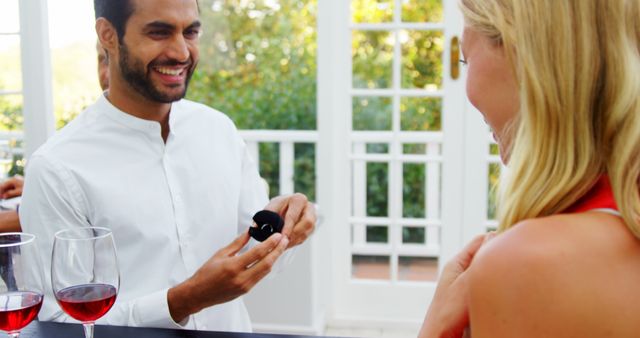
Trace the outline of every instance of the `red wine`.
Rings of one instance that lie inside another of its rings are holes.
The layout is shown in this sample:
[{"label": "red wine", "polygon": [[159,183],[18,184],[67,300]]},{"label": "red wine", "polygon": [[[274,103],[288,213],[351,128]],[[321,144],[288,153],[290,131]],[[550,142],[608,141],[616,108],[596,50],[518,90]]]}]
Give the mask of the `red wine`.
[{"label": "red wine", "polygon": [[105,284],[85,284],[69,287],[61,290],[56,293],[56,299],[63,310],[72,317],[83,322],[92,322],[103,316],[114,304],[116,297],[116,287]]},{"label": "red wine", "polygon": [[37,315],[42,305],[43,298],[42,294],[28,291],[17,291],[0,294],[0,330],[11,332],[16,332],[20,330],[30,323]]}]

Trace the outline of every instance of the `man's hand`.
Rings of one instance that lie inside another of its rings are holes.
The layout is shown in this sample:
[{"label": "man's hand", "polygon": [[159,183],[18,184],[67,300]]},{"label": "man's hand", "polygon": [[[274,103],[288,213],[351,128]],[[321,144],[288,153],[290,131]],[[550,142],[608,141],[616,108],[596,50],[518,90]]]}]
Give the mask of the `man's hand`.
[{"label": "man's hand", "polygon": [[314,204],[310,203],[305,195],[298,193],[289,195],[278,196],[272,199],[264,209],[277,212],[284,220],[282,235],[289,238],[289,248],[302,243],[312,234],[315,228],[316,218],[316,214]]},{"label": "man's hand", "polygon": [[9,178],[0,184],[0,198],[5,199],[20,196],[22,195],[22,192],[24,183],[24,179],[21,175],[16,175]]},{"label": "man's hand", "polygon": [[275,234],[263,242],[258,244],[243,254],[236,254],[246,245],[250,238],[247,232],[244,232],[230,244],[213,255],[191,278],[169,290],[167,295],[170,313],[175,322],[181,322],[184,318],[207,307],[230,301],[248,292],[253,286],[270,272],[274,263],[287,247],[289,241],[287,237],[280,234]]}]

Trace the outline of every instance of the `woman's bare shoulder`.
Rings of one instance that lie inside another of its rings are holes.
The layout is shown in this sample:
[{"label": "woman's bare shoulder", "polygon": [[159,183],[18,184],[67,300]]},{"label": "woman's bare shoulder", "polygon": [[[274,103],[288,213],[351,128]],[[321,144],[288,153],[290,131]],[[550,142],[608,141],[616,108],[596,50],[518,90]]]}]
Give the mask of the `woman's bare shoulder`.
[{"label": "woman's bare shoulder", "polygon": [[488,242],[476,256],[468,272],[470,317],[474,337],[506,337],[518,332],[520,337],[561,336],[565,337],[582,336],[606,336],[612,333],[622,337],[628,332],[640,332],[640,326],[624,319],[640,310],[640,270],[634,267],[640,266],[640,243],[617,217],[600,213],[586,213],[554,216],[524,221]]}]

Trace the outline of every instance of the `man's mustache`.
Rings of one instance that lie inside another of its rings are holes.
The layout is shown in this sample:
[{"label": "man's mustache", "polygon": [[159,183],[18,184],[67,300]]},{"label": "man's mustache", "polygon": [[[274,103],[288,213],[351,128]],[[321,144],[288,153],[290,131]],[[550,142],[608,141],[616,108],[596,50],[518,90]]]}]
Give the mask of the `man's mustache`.
[{"label": "man's mustache", "polygon": [[167,61],[162,61],[154,62],[149,66],[155,67],[159,67],[164,66],[168,67],[177,66],[186,66],[191,67],[193,63],[191,60],[186,61],[170,60],[165,60]]}]

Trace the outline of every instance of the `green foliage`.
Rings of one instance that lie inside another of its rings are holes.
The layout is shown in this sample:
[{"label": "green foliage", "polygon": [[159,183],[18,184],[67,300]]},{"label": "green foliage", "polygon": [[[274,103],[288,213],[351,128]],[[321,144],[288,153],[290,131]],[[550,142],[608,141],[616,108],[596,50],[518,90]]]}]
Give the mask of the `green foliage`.
[{"label": "green foliage", "polygon": [[400,110],[401,118],[401,124],[400,129],[404,131],[438,131],[442,130],[442,99],[438,98],[424,98],[406,97],[401,100]]},{"label": "green foliage", "polygon": [[394,43],[392,34],[388,32],[370,31],[354,31],[352,34],[352,64],[353,88],[390,88],[392,84],[393,45]]},{"label": "green foliage", "polygon": [[353,97],[352,102],[353,123],[352,126],[353,130],[361,131],[366,130],[386,130],[388,131],[392,129],[392,99],[389,97]]},{"label": "green foliage", "polygon": [[[392,22],[395,8],[395,0],[351,0],[351,18],[353,23],[375,23]],[[442,0],[402,0],[401,17],[403,22],[443,22],[443,11]]]},{"label": "green foliage", "polygon": [[375,23],[390,22],[393,20],[394,4],[394,0],[351,0],[351,7],[350,5],[352,22],[357,23]]},{"label": "green foliage", "polygon": [[487,219],[492,220],[496,218],[496,206],[497,192],[498,182],[500,175],[501,168],[501,164],[497,163],[489,164],[488,193],[489,191],[488,202],[487,215]]},{"label": "green foliage", "polygon": [[229,115],[241,129],[297,129],[312,130],[316,128],[316,60],[315,1],[288,0],[274,1],[209,0],[201,2],[201,20],[204,26],[204,33],[201,39],[201,61],[190,87],[188,97],[211,106]]},{"label": "green foliage", "polygon": [[426,191],[426,164],[404,163],[403,168],[403,217],[410,218],[421,218],[425,217]]},{"label": "green foliage", "polygon": [[[211,106],[229,115],[240,129],[287,129],[316,130],[316,2],[297,0],[256,0],[252,1],[236,0],[207,0],[200,3],[204,34],[200,40],[201,52],[199,66],[193,77],[188,94],[188,98]],[[298,144],[295,149],[295,189],[306,194],[312,200],[315,195],[315,146]],[[260,173],[269,183],[271,196],[279,194],[278,151],[275,145],[265,144],[260,147]]]},{"label": "green foliage", "polygon": [[9,131],[17,130],[21,130],[23,125],[22,104],[20,95],[9,95],[7,96],[0,96],[0,130]]},{"label": "green foliage", "polygon": [[367,185],[367,202],[366,204],[367,216],[378,217],[384,217],[388,216],[388,190],[389,186],[388,177],[388,163],[383,163],[371,162],[367,164]]},{"label": "green foliage", "polygon": [[97,56],[95,42],[80,42],[60,48],[52,50],[53,93],[54,101],[54,112],[56,119],[56,128],[61,128],[73,119],[88,106],[94,102],[102,92],[99,85],[97,74]]},{"label": "green foliage", "polygon": [[442,80],[443,69],[442,58],[444,47],[443,32],[437,32],[411,31],[409,32],[401,32],[401,39],[406,40],[402,47],[402,88],[412,88],[433,90],[442,88]]}]

